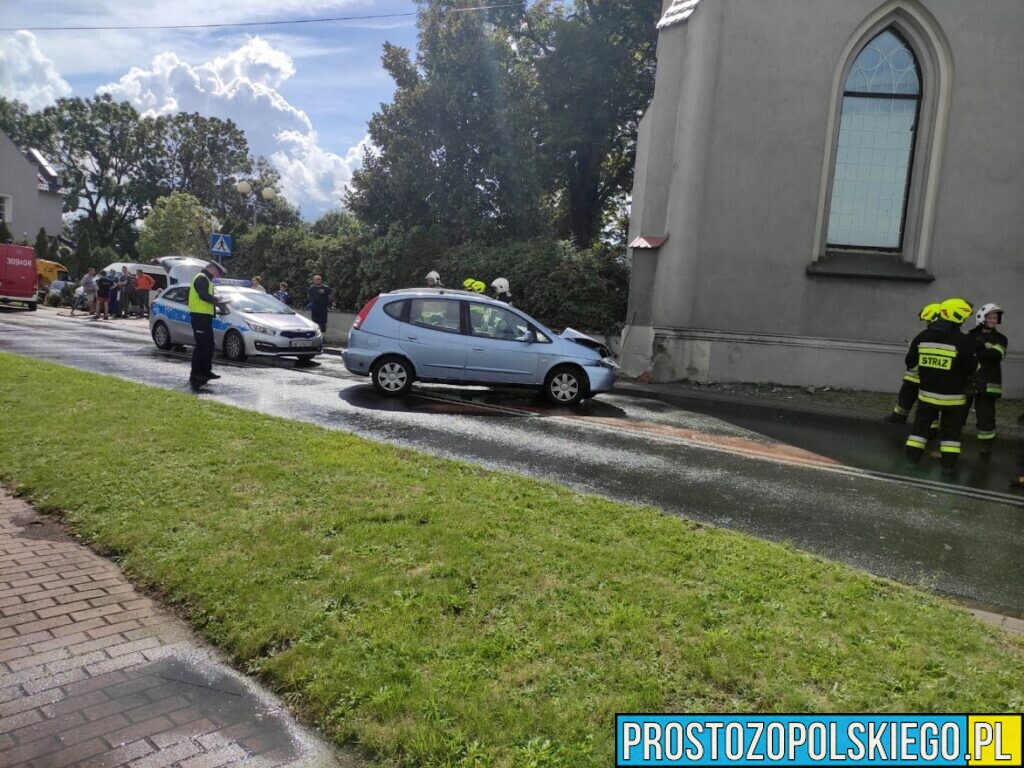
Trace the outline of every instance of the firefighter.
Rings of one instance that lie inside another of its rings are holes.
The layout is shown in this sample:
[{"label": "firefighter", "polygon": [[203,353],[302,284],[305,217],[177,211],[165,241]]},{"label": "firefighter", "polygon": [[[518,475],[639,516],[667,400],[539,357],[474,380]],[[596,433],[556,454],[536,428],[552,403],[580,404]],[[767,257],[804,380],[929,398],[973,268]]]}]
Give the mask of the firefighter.
[{"label": "firefighter", "polygon": [[498,277],[491,283],[491,287],[494,291],[493,298],[508,304],[512,306],[512,296],[510,292],[510,284],[507,278],[502,277]]},{"label": "firefighter", "polygon": [[966,335],[972,341],[979,364],[975,378],[973,392],[969,394],[964,414],[965,424],[973,402],[976,416],[976,432],[980,445],[980,457],[985,458],[991,457],[993,444],[996,437],[996,401],[1002,396],[1001,377],[1001,363],[1006,354],[1008,343],[1007,337],[995,329],[1002,322],[1003,310],[995,304],[989,303],[981,307],[975,316],[978,325]]},{"label": "firefighter", "polygon": [[442,288],[444,287],[439,274],[436,270],[428,273],[425,278],[427,287],[430,288]]},{"label": "firefighter", "polygon": [[918,464],[926,447],[929,427],[938,415],[940,423],[940,454],[943,476],[953,476],[961,450],[961,435],[968,382],[978,367],[973,344],[960,330],[962,323],[974,313],[971,305],[963,299],[953,298],[943,302],[940,319],[933,323],[915,338],[906,357],[907,369],[919,368],[920,386],[914,424],[906,443],[906,453],[909,463]]},{"label": "firefighter", "polygon": [[[906,424],[910,411],[917,400],[920,381],[917,366],[906,371],[903,377],[903,383],[898,394],[897,403],[892,413],[885,417],[885,422]],[[923,307],[919,314],[919,318],[927,325],[939,319],[941,312],[941,303],[932,303]]]}]

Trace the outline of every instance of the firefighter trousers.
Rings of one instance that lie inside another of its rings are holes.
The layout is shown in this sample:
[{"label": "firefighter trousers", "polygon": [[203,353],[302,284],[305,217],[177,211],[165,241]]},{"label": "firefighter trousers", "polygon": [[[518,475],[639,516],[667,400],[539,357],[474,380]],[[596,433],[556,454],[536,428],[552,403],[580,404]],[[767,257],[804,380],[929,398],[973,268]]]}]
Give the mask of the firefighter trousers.
[{"label": "firefighter trousers", "polygon": [[917,400],[920,387],[918,383],[908,381],[904,380],[897,396],[897,405],[894,409],[894,413],[900,416],[907,416],[910,412]]},{"label": "firefighter trousers", "polygon": [[991,446],[996,437],[996,402],[999,398],[981,394],[968,396],[963,416],[965,426],[973,403],[976,417],[976,432],[978,440]]},{"label": "firefighter trousers", "polygon": [[939,406],[919,400],[916,407],[914,423],[906,443],[907,458],[915,463],[919,461],[927,445],[929,432],[933,422],[938,419],[940,423],[939,431],[941,462],[943,467],[952,467],[956,465],[961,452],[961,436],[964,419],[964,406]]}]

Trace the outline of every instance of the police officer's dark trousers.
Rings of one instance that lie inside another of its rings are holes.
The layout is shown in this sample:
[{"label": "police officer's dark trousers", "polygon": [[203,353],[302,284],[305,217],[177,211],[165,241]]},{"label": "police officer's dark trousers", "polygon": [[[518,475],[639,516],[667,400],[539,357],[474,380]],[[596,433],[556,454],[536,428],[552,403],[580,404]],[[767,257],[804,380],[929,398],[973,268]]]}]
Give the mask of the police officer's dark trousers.
[{"label": "police officer's dark trousers", "polygon": [[911,433],[906,442],[906,451],[908,459],[915,463],[919,462],[927,445],[929,433],[932,423],[938,419],[940,423],[939,433],[941,460],[942,466],[950,468],[955,467],[961,452],[961,437],[964,415],[964,406],[939,406],[919,400],[916,407],[915,417]]},{"label": "police officer's dark trousers", "polygon": [[213,324],[213,316],[204,314],[192,313],[190,317],[195,340],[195,345],[192,356],[191,373],[192,382],[207,380],[212,372],[212,363],[214,351]]}]

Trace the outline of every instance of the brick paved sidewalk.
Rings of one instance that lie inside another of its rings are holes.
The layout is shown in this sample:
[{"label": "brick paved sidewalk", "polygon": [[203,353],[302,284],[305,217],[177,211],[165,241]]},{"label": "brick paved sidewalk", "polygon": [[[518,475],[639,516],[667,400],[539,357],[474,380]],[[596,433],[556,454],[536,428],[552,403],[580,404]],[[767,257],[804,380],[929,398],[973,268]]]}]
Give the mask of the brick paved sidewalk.
[{"label": "brick paved sidewalk", "polygon": [[29,505],[6,495],[0,487],[0,768],[62,768],[67,765],[93,768],[179,766],[183,768],[214,768],[231,765],[270,768],[308,768],[356,764],[349,756],[342,762],[323,741],[299,727],[271,696],[218,661],[210,650],[194,639],[185,625],[134,590],[115,565],[73,541],[55,521],[37,515]]}]

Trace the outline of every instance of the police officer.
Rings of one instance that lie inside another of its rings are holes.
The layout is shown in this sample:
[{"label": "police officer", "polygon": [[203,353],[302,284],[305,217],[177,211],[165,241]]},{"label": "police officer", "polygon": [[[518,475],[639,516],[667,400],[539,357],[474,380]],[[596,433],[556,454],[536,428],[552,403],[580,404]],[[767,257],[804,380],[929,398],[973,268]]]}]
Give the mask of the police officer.
[{"label": "police officer", "polygon": [[981,307],[976,314],[977,326],[966,335],[973,343],[979,366],[974,382],[974,391],[968,398],[964,414],[965,423],[973,402],[977,420],[976,432],[980,445],[980,457],[990,458],[996,435],[996,402],[1002,396],[1001,377],[1001,363],[1006,354],[1008,343],[1007,337],[995,329],[1002,321],[1003,309],[990,302]]},{"label": "police officer", "polygon": [[503,277],[498,277],[491,283],[491,287],[494,291],[494,298],[507,304],[512,305],[512,296],[510,292],[510,285],[508,280]]},{"label": "police officer", "polygon": [[[912,408],[917,400],[920,383],[919,370],[915,367],[906,371],[903,377],[903,382],[898,394],[897,403],[892,412],[884,418],[886,422],[905,424]],[[919,318],[928,325],[940,318],[941,310],[941,303],[931,303],[922,308],[919,314]]]},{"label": "police officer", "polygon": [[908,462],[918,464],[926,447],[929,428],[937,415],[940,421],[940,452],[943,476],[953,475],[961,450],[961,435],[968,382],[978,366],[973,343],[961,332],[960,326],[973,312],[972,306],[963,299],[953,298],[943,302],[940,318],[919,334],[914,340],[906,357],[907,369],[919,368],[920,386],[913,428],[905,443]]},{"label": "police officer", "polygon": [[215,295],[214,278],[227,276],[225,268],[216,262],[208,262],[202,270],[193,277],[188,297],[188,305],[195,343],[192,355],[190,383],[193,390],[198,390],[211,380],[221,378],[211,370],[214,351],[213,322],[217,304],[222,302]]}]

